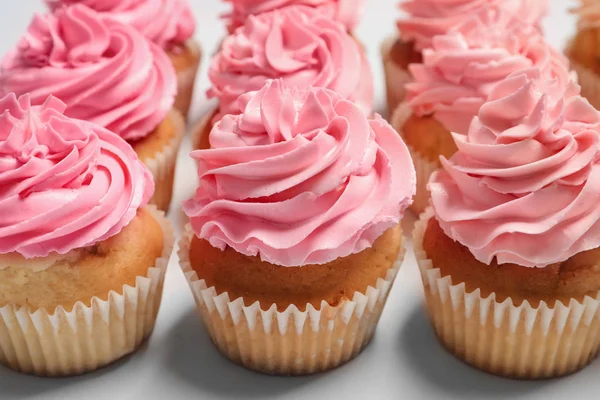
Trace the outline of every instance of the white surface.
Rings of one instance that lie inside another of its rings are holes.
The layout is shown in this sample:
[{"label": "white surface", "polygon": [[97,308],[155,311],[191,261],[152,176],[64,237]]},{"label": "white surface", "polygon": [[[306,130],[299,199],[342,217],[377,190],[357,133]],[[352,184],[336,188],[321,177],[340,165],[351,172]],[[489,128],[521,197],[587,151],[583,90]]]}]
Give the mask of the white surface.
[{"label": "white surface", "polygon": [[[410,250],[393,289],[374,342],[356,360],[332,372],[305,378],[281,378],[264,376],[247,371],[222,358],[213,346],[194,312],[192,296],[174,255],[167,278],[163,304],[153,337],[138,353],[114,365],[92,374],[71,379],[46,379],[24,376],[0,367],[0,399],[80,399],[84,400],[159,399],[291,399],[485,399],[596,399],[600,390],[600,360],[579,373],[559,380],[536,382],[519,382],[489,376],[462,364],[443,350],[436,340],[422,307],[422,289],[415,261]],[[376,74],[377,102],[378,110],[384,105],[384,86],[379,55],[379,43],[395,30],[394,20],[399,16],[395,0],[369,0],[368,14],[357,34],[366,45]],[[0,54],[12,47],[27,25],[32,12],[43,9],[38,0],[3,0],[0,9]],[[206,54],[210,54],[223,33],[222,23],[216,17],[223,7],[218,0],[193,0],[198,21],[197,38],[201,40]],[[187,157],[190,145],[186,142],[181,155],[171,216],[177,230],[182,229],[183,217],[180,207],[181,202],[192,194],[196,181],[193,164]],[[545,28],[550,42],[562,48],[574,29],[574,20],[565,13],[571,1],[553,0],[552,16],[546,21]],[[208,84],[206,76],[207,60],[206,56],[199,77],[193,116],[197,118],[211,106],[203,96]]]}]

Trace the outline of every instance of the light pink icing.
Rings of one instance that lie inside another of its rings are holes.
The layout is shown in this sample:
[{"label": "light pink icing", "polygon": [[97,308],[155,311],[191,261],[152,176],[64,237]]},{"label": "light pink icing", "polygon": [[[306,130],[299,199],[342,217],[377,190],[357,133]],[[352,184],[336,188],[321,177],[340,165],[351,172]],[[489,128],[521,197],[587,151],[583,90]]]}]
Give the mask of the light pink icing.
[{"label": "light pink icing", "polygon": [[539,26],[543,17],[549,12],[548,0],[409,0],[401,3],[401,7],[409,16],[398,22],[398,27],[404,40],[409,41],[414,41],[417,50],[421,51],[432,46],[432,40],[435,36],[461,30],[461,25],[468,19],[478,14],[482,15],[490,10],[499,9],[510,13],[520,18],[524,24]]},{"label": "light pink icing", "polygon": [[66,5],[83,4],[96,11],[102,16],[133,26],[153,42],[166,49],[182,44],[193,36],[195,29],[195,19],[187,0],[64,0],[45,0],[49,7],[54,10]]},{"label": "light pink icing", "polygon": [[231,3],[233,8],[231,13],[227,14],[228,24],[228,28],[231,34],[237,28],[244,25],[247,18],[251,15],[255,15],[289,6],[298,5],[313,7],[324,17],[335,20],[341,23],[349,30],[353,29],[361,20],[366,8],[366,0],[224,0]]},{"label": "light pink icing", "polygon": [[13,92],[18,95],[29,94],[33,104],[41,104],[50,94],[58,97],[68,105],[66,114],[71,117],[96,123],[130,141],[146,136],[164,119],[173,104],[176,91],[176,75],[169,59],[161,48],[150,42],[134,29],[124,24],[99,18],[97,13],[82,5],[75,5],[47,15],[34,17],[27,31],[16,47],[3,58],[0,67],[0,95]]},{"label": "light pink icing", "polygon": [[357,106],[329,90],[321,88],[299,89],[286,87],[281,80],[267,82],[260,91],[247,94],[240,98],[241,115],[226,115],[210,132],[211,149],[192,152],[192,157],[197,160],[200,184],[194,197],[183,205],[196,234],[221,250],[228,246],[245,255],[260,255],[262,260],[282,266],[296,266],[325,263],[367,249],[385,230],[398,224],[406,207],[411,204],[415,189],[415,172],[407,148],[392,127],[378,116],[370,122]]},{"label": "light pink icing", "polygon": [[489,264],[495,257],[499,263],[514,263],[528,267],[541,267],[566,260],[577,253],[600,246],[600,114],[579,94],[579,88],[573,83],[567,86],[546,76],[538,69],[530,69],[513,75],[497,85],[475,119],[467,136],[454,135],[459,150],[450,160],[442,159],[443,170],[434,174],[429,182],[435,214],[446,235],[468,247],[477,260]]},{"label": "light pink icing", "polygon": [[225,114],[238,112],[237,99],[242,94],[260,89],[268,79],[282,78],[287,85],[298,87],[318,86],[328,88],[337,92],[343,97],[355,102],[368,114],[371,110],[373,99],[373,81],[370,66],[363,51],[353,38],[337,23],[321,16],[309,7],[294,6],[255,16],[250,16],[243,27],[225,39],[220,52],[214,58],[209,71],[212,87],[208,93],[209,97],[217,97],[220,102],[220,113],[214,120],[220,119]]},{"label": "light pink icing", "polygon": [[569,66],[568,60],[543,39],[534,26],[524,24],[511,14],[504,11],[490,11],[484,15],[472,18],[463,25],[461,31],[435,37],[431,48],[423,51],[423,63],[409,66],[414,81],[406,85],[407,97],[415,113],[420,116],[432,114],[451,131],[465,134],[472,120],[496,83],[504,79],[512,73],[533,66],[547,70],[551,76],[556,75],[566,84],[569,80],[568,72]]},{"label": "light pink icing", "polygon": [[99,242],[119,233],[135,216],[138,209],[147,203],[155,189],[149,172],[136,156],[130,145],[116,135],[96,125],[64,116],[65,104],[51,96],[40,106],[31,106],[29,96],[16,97],[13,93],[0,100],[0,210],[0,254],[16,252],[28,258],[46,256],[54,252],[61,254]]}]

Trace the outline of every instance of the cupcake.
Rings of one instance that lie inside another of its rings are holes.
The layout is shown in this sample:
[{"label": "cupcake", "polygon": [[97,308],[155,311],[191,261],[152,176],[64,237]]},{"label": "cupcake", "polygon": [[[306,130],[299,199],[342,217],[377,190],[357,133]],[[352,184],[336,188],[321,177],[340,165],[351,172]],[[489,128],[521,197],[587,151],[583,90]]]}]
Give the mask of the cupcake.
[{"label": "cupcake", "polygon": [[99,14],[82,5],[58,9],[55,13],[34,17],[26,33],[20,40],[16,48],[5,55],[0,64],[0,94],[14,93],[18,95],[29,94],[32,103],[39,105],[50,95],[56,96],[67,104],[66,116],[96,123],[119,135],[132,145],[138,156],[150,169],[155,180],[156,190],[151,202],[163,210],[167,209],[171,200],[177,152],[185,129],[183,118],[172,107],[176,90],[176,77],[170,61],[160,47],[150,42],[133,28],[115,21],[100,18]]},{"label": "cupcake", "polygon": [[197,148],[209,148],[208,136],[213,124],[227,114],[240,112],[237,100],[239,96],[248,92],[259,90],[268,79],[282,78],[286,84],[301,88],[315,86],[331,89],[359,105],[365,113],[370,113],[374,97],[372,73],[369,64],[361,47],[345,30],[343,26],[308,7],[293,6],[254,16],[249,16],[244,26],[238,29],[224,40],[221,50],[215,55],[209,70],[209,77],[212,85],[208,92],[208,97],[218,99],[219,104],[217,109],[207,115],[195,130],[195,143]]},{"label": "cupcake", "polygon": [[433,174],[429,183],[433,207],[423,214],[414,231],[414,246],[424,285],[428,312],[441,343],[463,361],[490,373],[517,378],[551,378],[575,372],[586,365],[597,355],[600,344],[600,190],[600,114],[579,93],[575,83],[566,86],[534,68],[516,73],[494,87],[486,103],[482,106],[467,135],[453,135],[459,150],[451,159],[442,158],[443,169]]},{"label": "cupcake", "polygon": [[133,352],[152,331],[160,304],[164,277],[174,240],[168,221],[155,207],[146,205],[153,191],[152,177],[130,146],[120,137],[97,125],[65,117],[65,104],[50,96],[41,106],[32,106],[29,97],[10,94],[0,100],[0,261],[0,362],[13,369],[27,373],[48,376],[76,375],[94,370]]},{"label": "cupcake", "polygon": [[502,10],[520,18],[523,24],[539,26],[541,18],[547,13],[549,7],[548,0],[457,0],[453,1],[441,0],[408,0],[401,2],[400,7],[407,15],[397,23],[400,35],[389,38],[382,44],[382,53],[386,82],[388,109],[390,115],[404,99],[406,95],[404,85],[412,79],[409,69],[409,64],[421,62],[424,50],[433,46],[433,37],[451,32],[461,32],[462,24],[474,16],[483,16],[491,10]]},{"label": "cupcake", "polygon": [[449,158],[457,149],[450,132],[466,134],[473,118],[490,93],[495,83],[501,81],[514,72],[535,66],[543,69],[552,77],[557,77],[565,85],[569,82],[568,61],[539,35],[536,27],[526,24],[506,11],[491,10],[483,15],[474,17],[463,23],[460,31],[434,37],[431,48],[424,50],[422,62],[409,66],[414,79],[406,85],[407,101],[400,104],[392,116],[392,125],[403,137],[411,151],[417,172],[417,194],[411,210],[419,214],[428,206],[427,182],[431,173],[440,167],[439,155]]},{"label": "cupcake", "polygon": [[315,8],[319,14],[326,18],[340,22],[350,32],[358,25],[365,11],[366,5],[366,0],[224,0],[231,3],[232,8],[231,12],[225,15],[228,25],[228,29],[230,34],[240,27],[244,25],[250,15],[255,15],[283,8],[288,6],[299,5]]},{"label": "cupcake", "polygon": [[139,0],[44,0],[52,10],[75,4],[83,4],[95,10],[103,17],[133,26],[147,38],[162,48],[167,54],[177,74],[177,93],[174,106],[187,119],[192,99],[196,75],[201,59],[201,50],[199,44],[193,37],[195,29],[195,19],[187,0],[161,0],[157,1]]},{"label": "cupcake", "polygon": [[588,99],[593,106],[600,110],[600,3],[596,0],[579,0],[580,6],[573,11],[579,16],[578,26],[578,30],[574,38],[570,42],[565,52],[570,59],[573,69],[577,72],[582,89],[582,95]]},{"label": "cupcake", "polygon": [[298,89],[284,87],[282,80],[268,81],[260,91],[248,93],[240,98],[241,114],[225,116],[211,131],[211,149],[193,152],[192,157],[197,161],[200,184],[194,197],[183,205],[191,223],[180,244],[181,265],[191,287],[202,319],[214,343],[225,356],[248,368],[271,374],[300,375],[329,370],[355,357],[371,340],[388,294],[404,255],[400,222],[404,209],[410,204],[415,188],[415,175],[408,150],[391,126],[379,117],[369,121],[360,108],[332,91],[322,88]]}]

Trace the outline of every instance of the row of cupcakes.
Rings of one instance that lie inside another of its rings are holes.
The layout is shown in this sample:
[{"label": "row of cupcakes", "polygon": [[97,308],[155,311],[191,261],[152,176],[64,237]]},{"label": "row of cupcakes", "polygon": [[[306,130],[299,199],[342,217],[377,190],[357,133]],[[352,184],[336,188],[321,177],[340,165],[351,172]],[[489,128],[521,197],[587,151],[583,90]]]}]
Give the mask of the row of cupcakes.
[{"label": "row of cupcakes", "polygon": [[[415,172],[408,149],[396,131],[379,117],[369,121],[357,95],[335,80],[348,67],[362,66],[362,53],[344,25],[329,22],[303,7],[292,7],[250,17],[233,35],[272,34],[254,60],[288,71],[295,64],[305,73],[272,81],[257,73],[259,82],[227,106],[232,108],[220,118],[211,117],[210,148],[194,152],[200,183],[195,196],[183,205],[191,223],[179,245],[180,261],[209,334],[218,348],[229,358],[252,369],[275,374],[303,374],[331,369],[355,356],[370,342],[404,254],[400,221],[415,192]],[[430,180],[433,209],[424,214],[414,233],[415,248],[424,282],[429,314],[441,341],[462,359],[490,372],[517,377],[550,377],[576,371],[596,356],[600,342],[600,289],[596,275],[597,224],[595,176],[599,158],[600,114],[583,99],[563,63],[524,63],[518,62],[518,67],[490,85],[464,129],[451,135],[458,150]],[[59,376],[92,370],[134,350],[151,331],[158,308],[166,264],[174,240],[163,215],[145,206],[153,191],[150,175],[127,142],[97,124],[64,116],[65,105],[52,98],[32,107],[30,98],[9,94],[0,103],[1,177],[7,184],[0,207],[6,207],[0,226],[4,304],[0,310],[0,360],[18,370]],[[278,49],[280,34],[299,39],[298,58],[275,59],[268,49]],[[79,21],[92,14],[80,6],[60,10]],[[496,21],[511,21],[490,5],[486,15]],[[333,76],[323,88],[302,77]],[[233,48],[230,55],[245,55],[249,49],[261,49],[258,45]],[[227,38],[221,49],[227,55]],[[77,61],[78,51],[69,52]]]},{"label": "row of cupcakes", "polygon": [[598,274],[599,225],[597,175],[599,156],[600,114],[581,94],[578,78],[587,97],[594,102],[595,79],[590,78],[590,40],[597,31],[590,29],[590,20],[597,18],[598,2],[586,1],[578,11],[586,21],[567,52],[571,59],[578,54],[577,76],[571,72],[568,60],[544,41],[539,24],[548,7],[546,1],[462,1],[450,2],[427,0],[401,3],[408,16],[398,23],[401,36],[385,42],[382,49],[391,122],[410,148],[417,174],[417,192],[412,210],[422,215],[413,232],[413,242],[425,289],[428,315],[442,344],[467,363],[494,374],[522,378],[546,378],[571,373],[587,365],[598,353],[600,345],[600,280]]}]

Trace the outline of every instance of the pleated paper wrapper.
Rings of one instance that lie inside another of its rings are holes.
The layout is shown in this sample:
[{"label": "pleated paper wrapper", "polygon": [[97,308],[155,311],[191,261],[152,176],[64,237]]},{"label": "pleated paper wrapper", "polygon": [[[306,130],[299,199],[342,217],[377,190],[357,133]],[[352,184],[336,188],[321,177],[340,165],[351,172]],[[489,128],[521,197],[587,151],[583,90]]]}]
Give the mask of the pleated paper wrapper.
[{"label": "pleated paper wrapper", "polygon": [[388,38],[382,43],[381,50],[386,86],[386,91],[388,110],[389,115],[391,116],[397,106],[405,100],[406,95],[405,84],[411,82],[412,78],[409,71],[396,64],[391,57],[391,52],[396,41],[399,40],[398,36],[393,36]]},{"label": "pleated paper wrapper", "polygon": [[424,285],[427,309],[435,331],[442,344],[458,358],[479,369],[501,376],[524,379],[536,379],[556,377],[572,373],[584,367],[596,357],[600,344],[600,291],[594,298],[587,296],[582,302],[572,299],[568,304],[558,301],[550,307],[545,301],[533,308],[527,300],[516,306],[510,298],[499,303],[494,293],[484,298],[479,289],[467,293],[464,283],[453,284],[451,276],[442,277],[440,269],[436,268],[423,250],[423,240],[428,221],[434,214],[429,207],[417,223],[413,235],[414,249]]},{"label": "pleated paper wrapper", "polygon": [[227,293],[217,294],[216,288],[208,286],[191,267],[189,259],[189,248],[193,235],[189,226],[180,243],[179,252],[181,266],[191,288],[202,320],[212,340],[221,353],[236,363],[253,370],[274,375],[305,375],[329,370],[349,361],[359,354],[372,338],[394,280],[403,261],[404,249],[384,279],[379,279],[375,287],[369,287],[365,293],[356,292],[351,300],[345,300],[337,306],[331,306],[323,301],[319,310],[308,303],[304,312],[292,305],[282,312],[278,311],[275,304],[266,310],[261,309],[259,302],[246,306],[242,297],[231,301]]},{"label": "pleated paper wrapper", "polygon": [[149,169],[154,179],[155,185],[155,192],[150,200],[150,204],[154,204],[161,210],[166,212],[169,208],[173,194],[175,173],[177,158],[180,146],[186,130],[185,122],[182,115],[177,110],[171,110],[167,116],[173,121],[175,131],[175,135],[168,144],[158,153],[150,159],[141,160]]},{"label": "pleated paper wrapper", "polygon": [[[427,189],[427,185],[430,177],[435,171],[439,169],[439,164],[429,160],[414,149],[408,142],[407,145],[413,161],[416,173],[416,180],[417,184],[415,197],[413,202],[409,209],[418,216],[428,207],[430,195]],[[403,127],[412,114],[412,110],[408,103],[402,102],[396,109],[391,119],[391,124],[396,131],[404,138]]]},{"label": "pleated paper wrapper", "polygon": [[185,120],[187,119],[193,98],[196,76],[200,65],[201,57],[201,49],[199,44],[194,40],[188,40],[186,43],[186,47],[191,51],[194,56],[195,62],[185,69],[177,72],[177,94],[175,98],[174,107],[176,109],[181,113]]},{"label": "pleated paper wrapper", "polygon": [[124,285],[121,294],[111,290],[106,301],[94,296],[91,300],[91,305],[87,306],[81,302],[76,303],[70,312],[59,306],[50,313],[42,308],[33,312],[28,309],[9,305],[0,308],[0,363],[21,372],[43,376],[71,376],[90,372],[111,363],[136,350],[140,345],[152,332],[160,306],[166,269],[174,244],[174,236],[170,225],[163,213],[150,206],[146,208],[161,225],[165,239],[163,254],[148,271],[147,276],[138,276],[135,286]]}]

